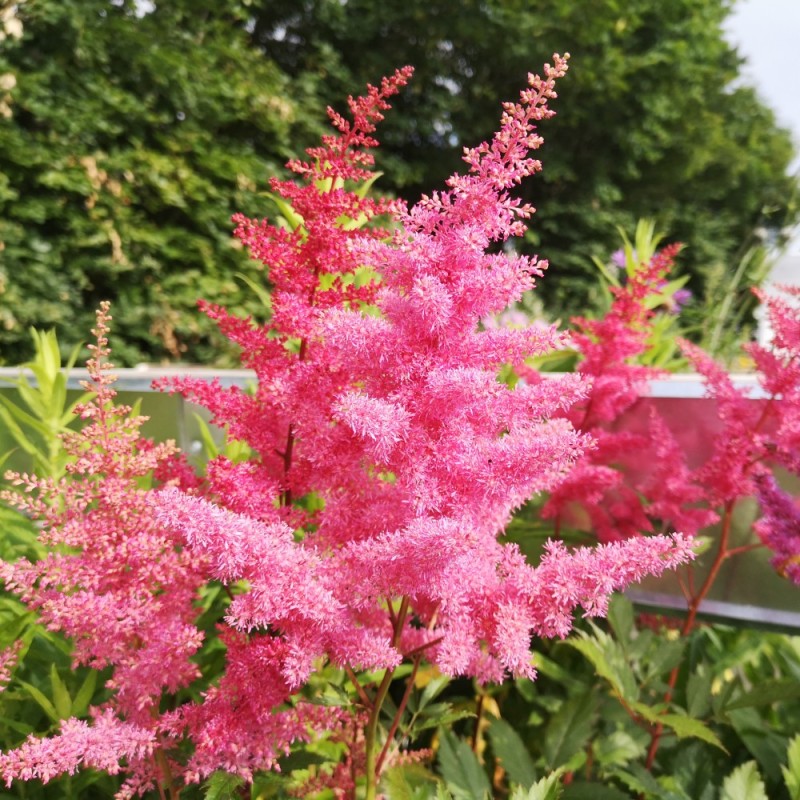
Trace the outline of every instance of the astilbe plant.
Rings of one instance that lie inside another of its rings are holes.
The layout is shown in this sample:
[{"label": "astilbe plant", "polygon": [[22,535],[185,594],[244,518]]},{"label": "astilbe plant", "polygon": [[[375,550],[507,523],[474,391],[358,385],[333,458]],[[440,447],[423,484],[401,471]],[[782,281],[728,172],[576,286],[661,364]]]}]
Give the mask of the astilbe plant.
[{"label": "astilbe plant", "polygon": [[[625,285],[610,287],[613,301],[607,314],[599,319],[573,318],[572,343],[580,358],[576,371],[590,382],[587,396],[566,412],[576,429],[590,435],[595,443],[553,489],[541,514],[554,520],[556,533],[564,521],[590,528],[600,541],[613,541],[662,530],[679,530],[691,536],[717,519],[713,511],[695,506],[703,497],[675,439],[665,422],[652,410],[645,430],[637,432],[620,428],[620,422],[648,391],[650,381],[664,375],[664,371],[640,363],[651,344],[656,305],[663,293],[663,285],[681,246],[675,243],[660,250],[633,271]],[[646,470],[642,470],[641,453],[647,451],[653,453]]]},{"label": "astilbe plant", "polygon": [[163,734],[159,708],[163,693],[173,693],[199,676],[190,658],[199,648],[202,637],[194,624],[196,595],[204,575],[202,557],[177,545],[173,535],[157,522],[150,509],[149,490],[142,485],[157,473],[186,488],[197,483],[171,443],[155,444],[139,435],[143,418],[133,415],[130,407],[114,404],[115,392],[108,358],[108,306],[104,304],[98,314],[86,388],[95,395],[75,409],[86,423],[80,432],[63,435],[63,447],[68,458],[65,477],[41,478],[20,473],[7,475],[20,491],[5,491],[2,498],[42,522],[41,540],[50,551],[42,560],[0,564],[0,574],[7,589],[17,593],[49,629],[61,632],[74,642],[73,663],[99,669],[112,668],[110,701],[93,709],[91,723],[74,719],[63,721],[61,733],[47,740],[32,736],[15,751],[0,755],[0,772],[5,780],[39,778],[45,781],[63,772],[72,773],[80,765],[118,773],[120,760],[125,758],[128,781],[119,796],[131,796],[153,787],[153,778],[169,768],[159,744]]},{"label": "astilbe plant", "polygon": [[[678,627],[683,637],[694,631],[700,610],[726,561],[759,545],[733,543],[733,516],[740,503],[756,497],[763,513],[754,528],[763,543],[774,552],[772,562],[778,573],[800,584],[800,510],[794,498],[777,484],[776,474],[800,475],[797,455],[800,426],[800,314],[796,288],[783,287],[783,296],[768,296],[758,291],[775,334],[771,346],[745,345],[745,350],[753,360],[761,392],[757,399],[735,386],[727,371],[697,346],[679,339],[680,350],[705,381],[707,397],[713,401],[717,417],[713,440],[702,462],[690,468],[686,453],[666,421],[651,407],[636,429],[630,429],[631,412],[647,393],[649,381],[664,374],[641,363],[653,330],[653,310],[678,247],[665,248],[631,274],[626,285],[611,289],[614,299],[608,314],[599,320],[576,319],[572,342],[579,355],[578,371],[592,380],[587,396],[565,412],[577,429],[592,436],[595,443],[555,485],[541,511],[542,517],[554,519],[556,533],[563,527],[578,528],[604,541],[647,536],[655,530],[678,529],[687,534],[710,533],[711,549],[703,581],[695,581],[691,566],[680,581],[688,611]],[[636,721],[651,731],[645,767],[653,769],[664,727],[657,715],[644,717],[634,714]],[[680,663],[669,673],[663,703],[671,703],[680,671]],[[519,370],[530,379],[534,377],[524,366]]]},{"label": "astilbe plant", "polygon": [[[256,771],[272,769],[294,742],[322,734],[346,745],[346,755],[326,781],[341,795],[376,797],[378,778],[387,767],[409,757],[395,735],[423,658],[447,675],[499,682],[509,675],[535,677],[530,637],[567,636],[576,610],[602,616],[612,591],[692,559],[691,540],[679,535],[636,538],[570,551],[560,542],[549,543],[539,565],[528,564],[516,546],[498,541],[515,510],[534,493],[553,488],[570,471],[588,443],[566,415],[588,392],[581,374],[508,386],[497,379],[501,367],[560,346],[565,339],[551,326],[531,325],[518,330],[482,329],[479,322],[520,299],[547,265],[532,258],[510,255],[494,246],[520,234],[533,209],[513,197],[512,188],[541,167],[528,153],[541,145],[535,126],[550,115],[555,81],[566,73],[566,59],[556,56],[543,77],[532,76],[518,103],[506,103],[499,131],[491,141],[464,152],[469,171],[414,206],[366,199],[356,186],[369,179],[374,125],[411,72],[405,68],[350,104],[351,120],[330,112],[337,132],[292,167],[303,183],[272,181],[287,226],[237,218],[237,235],[268,269],[273,295],[271,324],[260,326],[208,305],[205,310],[243,351],[242,362],[257,373],[254,393],[186,379],[170,387],[209,408],[215,422],[253,450],[249,461],[212,460],[203,487],[179,479],[148,493],[133,481],[170,454],[164,447],[142,448],[107,404],[110,388],[95,365],[98,401],[87,409],[98,418],[71,442],[88,481],[50,486],[24,477],[32,489],[61,495],[60,503],[30,503],[47,521],[46,535],[78,552],[52,556],[40,565],[4,566],[7,584],[76,641],[76,659],[114,667],[114,698],[88,726],[70,722],[58,738],[30,741],[2,759],[5,779],[43,777],[91,764],[132,774],[123,795],[159,783],[164,794],[223,770],[250,781]],[[202,575],[225,585],[231,595],[219,635],[227,649],[224,674],[200,699],[161,713],[156,698],[194,678],[189,657],[200,644],[190,605]],[[302,690],[325,662],[345,670],[359,700],[336,708],[315,704]],[[391,683],[401,663],[410,664],[405,692],[391,714],[382,713]],[[391,233],[373,224],[381,213],[389,216]],[[130,681],[143,658],[141,686]],[[176,747],[186,739],[191,747],[184,759]]]},{"label": "astilbe plant", "polygon": [[[258,456],[246,464],[214,463],[209,471],[212,500],[176,491],[161,493],[160,517],[209,559],[215,578],[237,586],[226,620],[243,634],[242,652],[256,647],[290,691],[300,688],[323,659],[347,670],[360,697],[350,742],[348,774],[365,774],[367,797],[374,797],[376,778],[398,752],[392,737],[403,702],[385,734],[379,734],[382,707],[395,669],[405,658],[415,672],[423,656],[445,673],[499,682],[507,674],[533,676],[530,636],[565,636],[575,608],[602,615],[610,591],[691,557],[688,541],[658,537],[574,552],[552,543],[538,568],[528,565],[515,547],[497,542],[515,509],[532,494],[551,487],[572,465],[585,444],[562,413],[586,392],[579,375],[511,389],[496,379],[501,366],[556,347],[563,339],[553,328],[534,325],[518,330],[480,330],[478,321],[518,300],[546,265],[531,258],[486,253],[490,246],[520,233],[533,210],[512,197],[510,189],[541,166],[527,154],[541,144],[534,125],[553,114],[547,105],[567,62],[557,57],[542,79],[533,75],[519,102],[506,104],[500,131],[493,140],[465,153],[469,174],[451,178],[446,191],[423,198],[414,208],[383,204],[399,228],[390,237],[352,222],[372,212],[344,182],[363,179],[367,155],[351,156],[347,147],[363,145],[377,111],[408,74],[402,70],[363,100],[351,101],[352,123],[333,115],[340,134],[293,168],[307,179],[306,187],[274,182],[273,187],[300,217],[293,232],[240,218],[238,232],[256,258],[263,260],[274,284],[272,325],[261,329],[212,309],[226,331],[246,349],[242,360],[258,374],[255,394],[184,380],[175,388],[212,409],[216,422],[247,442]],[[242,761],[223,765],[244,775],[265,765],[235,727],[219,733]],[[195,742],[210,741],[203,705],[180,710]],[[215,749],[200,747],[193,756],[201,776],[221,765]],[[380,281],[355,296],[352,274],[366,266]],[[360,685],[360,670],[384,671],[375,688]],[[320,291],[320,274],[337,273],[331,290]],[[230,650],[229,669],[234,669],[241,651]]]},{"label": "astilbe plant", "polygon": [[742,497],[757,496],[763,514],[755,528],[763,543],[774,552],[773,564],[780,574],[800,585],[800,537],[797,526],[798,510],[793,498],[777,484],[775,474],[800,475],[800,314],[797,301],[800,291],[799,287],[779,287],[780,294],[767,295],[757,292],[766,309],[774,335],[770,347],[752,343],[745,348],[753,360],[763,399],[752,400],[746,391],[735,387],[725,371],[696,346],[684,342],[683,351],[706,381],[708,395],[716,401],[721,428],[710,457],[700,468],[698,477],[705,488],[708,503],[722,508],[722,527],[717,559],[720,563],[733,554],[729,542],[733,509]]}]

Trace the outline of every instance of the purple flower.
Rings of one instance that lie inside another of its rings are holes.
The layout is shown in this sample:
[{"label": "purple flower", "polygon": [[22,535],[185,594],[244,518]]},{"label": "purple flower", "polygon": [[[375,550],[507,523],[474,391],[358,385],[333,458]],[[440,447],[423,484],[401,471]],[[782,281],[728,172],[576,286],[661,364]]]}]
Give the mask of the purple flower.
[{"label": "purple flower", "polygon": [[682,287],[674,293],[673,298],[674,310],[678,312],[691,300],[693,296],[691,291]]}]

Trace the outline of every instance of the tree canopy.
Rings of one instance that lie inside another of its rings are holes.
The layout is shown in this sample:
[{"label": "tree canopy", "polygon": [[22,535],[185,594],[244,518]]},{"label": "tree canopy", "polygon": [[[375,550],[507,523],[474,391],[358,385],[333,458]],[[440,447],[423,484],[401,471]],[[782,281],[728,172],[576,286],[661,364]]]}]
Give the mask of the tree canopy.
[{"label": "tree canopy", "polygon": [[415,200],[460,167],[461,147],[482,141],[495,128],[502,99],[515,99],[529,71],[556,51],[572,53],[572,70],[560,89],[556,117],[544,127],[543,173],[521,190],[538,208],[526,244],[553,265],[540,290],[553,314],[578,314],[592,297],[592,255],[604,258],[617,247],[616,225],[630,231],[641,216],[656,217],[660,228],[688,245],[682,263],[698,296],[714,274],[731,274],[758,230],[783,228],[796,219],[796,180],[785,175],[793,153],[790,138],[751,89],[739,83],[740,58],[721,33],[729,0],[600,0],[592,3],[509,0],[465,0],[455,9],[450,0],[218,0],[172,0],[145,7],[131,0],[25,0],[5,5],[5,29],[0,60],[0,361],[17,362],[28,356],[28,326],[60,325],[65,346],[88,335],[92,310],[102,298],[112,299],[122,340],[115,350],[120,363],[177,359],[209,362],[220,350],[211,325],[192,309],[199,296],[241,313],[259,313],[257,299],[235,273],[256,277],[256,266],[232,245],[230,216],[235,210],[262,217],[274,211],[264,194],[268,177],[314,142],[326,122],[324,110],[404,64],[414,64],[417,74],[379,130],[380,190]]},{"label": "tree canopy", "polygon": [[722,24],[732,8],[730,0],[603,0],[587,3],[552,0],[463,0],[456,14],[449,0],[388,0],[377,5],[367,0],[274,0],[259,11],[254,36],[289,76],[325,71],[330,77],[322,88],[331,103],[347,89],[404,62],[416,66],[415,78],[382,128],[383,158],[390,187],[411,200],[441,183],[459,164],[461,148],[485,139],[499,115],[499,100],[515,99],[529,69],[557,52],[572,52],[571,73],[559,89],[558,116],[544,126],[543,174],[522,189],[539,210],[531,225],[529,245],[551,261],[553,273],[540,286],[553,312],[572,314],[580,312],[595,281],[590,256],[605,258],[618,246],[617,226],[632,232],[638,217],[653,217],[670,238],[688,245],[681,259],[696,294],[701,294],[715,267],[733,273],[739,258],[767,227],[779,231],[797,220],[796,179],[786,176],[793,150],[790,135],[778,127],[773,114],[740,79],[741,58],[723,35]]}]

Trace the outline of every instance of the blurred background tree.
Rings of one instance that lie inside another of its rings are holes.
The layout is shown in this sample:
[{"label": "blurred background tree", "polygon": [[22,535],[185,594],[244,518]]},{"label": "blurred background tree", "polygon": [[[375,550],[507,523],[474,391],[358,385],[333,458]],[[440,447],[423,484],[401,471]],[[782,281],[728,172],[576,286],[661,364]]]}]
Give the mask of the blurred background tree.
[{"label": "blurred background tree", "polygon": [[774,115],[740,79],[741,59],[723,35],[722,25],[734,4],[729,0],[537,0],[461,0],[457,12],[448,0],[304,0],[273,0],[255,13],[254,38],[291,77],[326,72],[325,99],[334,104],[345,92],[400,63],[414,63],[417,75],[382,128],[384,183],[411,200],[437,186],[459,166],[461,148],[487,138],[498,115],[498,100],[515,98],[528,72],[557,52],[572,52],[571,72],[559,87],[558,116],[544,125],[543,172],[521,188],[538,209],[525,246],[550,260],[552,272],[539,287],[551,315],[573,316],[591,302],[596,280],[590,257],[605,259],[619,246],[618,225],[631,235],[639,218],[652,217],[669,240],[687,244],[680,261],[697,301],[687,309],[688,321],[702,338],[709,310],[721,302],[742,259],[748,257],[732,306],[737,312],[753,302],[747,286],[761,277],[761,261],[751,250],[768,238],[773,242],[798,219],[797,179],[786,175],[794,153],[789,133],[777,127]]},{"label": "blurred background tree", "polygon": [[[90,328],[91,310],[102,297],[112,299],[124,340],[115,350],[121,364],[144,360],[219,361],[220,343],[192,307],[198,296],[224,303],[238,312],[258,311],[258,301],[233,275],[256,271],[231,244],[229,214],[238,209],[253,217],[274,213],[261,191],[286,159],[314,143],[325,122],[325,104],[341,108],[343,98],[405,63],[416,65],[416,77],[382,125],[378,167],[386,172],[377,189],[415,200],[460,167],[461,147],[485,139],[495,127],[501,100],[515,98],[528,73],[557,51],[572,52],[572,70],[560,87],[559,116],[545,125],[544,172],[521,189],[539,209],[523,247],[551,260],[551,273],[540,285],[549,315],[567,317],[593,304],[597,277],[590,257],[605,259],[618,245],[617,225],[632,233],[638,217],[653,217],[669,238],[688,244],[680,260],[696,299],[686,312],[701,338],[706,316],[725,292],[738,313],[750,302],[747,287],[762,274],[752,250],[770,231],[773,239],[797,220],[796,179],[786,175],[793,153],[790,136],[739,78],[740,59],[722,35],[730,0],[539,0],[464,0],[455,6],[448,0],[176,0],[154,4],[119,0],[26,0],[14,5],[22,36],[7,35],[0,51],[0,87],[9,85],[0,136],[0,356],[13,363],[28,358],[28,325],[48,326],[63,320],[65,348]],[[739,275],[735,298],[730,295],[731,277]]]}]

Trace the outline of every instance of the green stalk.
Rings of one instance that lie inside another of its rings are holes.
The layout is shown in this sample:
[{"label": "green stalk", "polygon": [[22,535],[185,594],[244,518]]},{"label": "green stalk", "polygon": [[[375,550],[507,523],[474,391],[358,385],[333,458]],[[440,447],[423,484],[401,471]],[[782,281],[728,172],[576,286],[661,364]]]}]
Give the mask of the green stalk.
[{"label": "green stalk", "polygon": [[[378,774],[378,757],[377,736],[380,713],[394,674],[395,668],[388,668],[385,672],[373,702],[365,734],[366,778],[366,791],[365,800],[376,800],[377,796]],[[399,644],[409,606],[409,597],[403,597],[402,602],[393,626],[394,630],[392,643],[396,648]]]}]

